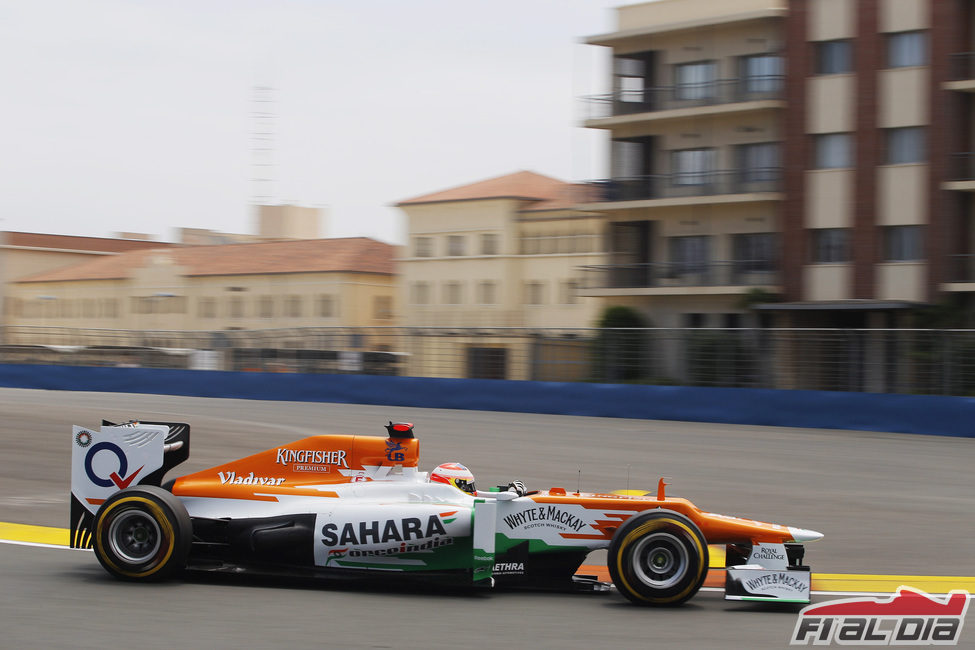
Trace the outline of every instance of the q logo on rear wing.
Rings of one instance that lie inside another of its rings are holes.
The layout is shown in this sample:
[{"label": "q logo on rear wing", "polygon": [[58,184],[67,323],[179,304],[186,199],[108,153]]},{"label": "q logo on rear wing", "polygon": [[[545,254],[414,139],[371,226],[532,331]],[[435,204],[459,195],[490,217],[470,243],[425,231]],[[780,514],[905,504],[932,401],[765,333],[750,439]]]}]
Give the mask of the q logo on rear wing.
[{"label": "q logo on rear wing", "polygon": [[[179,424],[147,423],[132,422],[124,425],[107,425],[98,430],[77,426],[72,427],[71,510],[71,546],[77,548],[91,547],[91,527],[98,509],[113,493],[133,485],[144,484],[158,485],[166,466],[180,463],[188,453],[188,426]],[[178,450],[186,453],[170,453],[172,463],[166,463],[166,453]]]}]

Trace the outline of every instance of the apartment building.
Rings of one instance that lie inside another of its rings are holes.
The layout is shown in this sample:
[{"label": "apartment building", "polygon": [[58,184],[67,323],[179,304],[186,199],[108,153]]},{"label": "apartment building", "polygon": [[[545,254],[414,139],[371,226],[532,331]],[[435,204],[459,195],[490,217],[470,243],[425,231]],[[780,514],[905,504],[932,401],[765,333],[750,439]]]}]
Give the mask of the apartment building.
[{"label": "apartment building", "polygon": [[587,127],[607,130],[612,146],[609,177],[589,182],[597,197],[578,209],[605,215],[611,248],[604,265],[587,273],[584,294],[635,306],[660,326],[734,326],[756,322],[744,295],[759,288],[758,299],[776,293],[781,302],[759,305],[778,325],[842,327],[902,326],[909,323],[912,308],[956,296],[968,301],[975,286],[971,197],[975,187],[971,127],[975,79],[972,2],[951,0],[661,0],[618,8],[618,30],[589,38],[587,43],[612,48],[612,93],[587,98]]},{"label": "apartment building", "polygon": [[[404,200],[397,204],[407,217],[409,242],[400,263],[403,309],[402,325],[420,326],[496,328],[505,327],[562,328],[592,327],[598,317],[599,299],[579,296],[580,268],[602,262],[602,216],[574,208],[590,189],[528,171],[522,171]],[[511,368],[531,368],[525,359],[540,352],[509,341],[482,336],[468,340],[453,339],[443,354],[463,360],[453,373],[457,376],[503,378],[532,378],[531,372],[514,377]]]}]

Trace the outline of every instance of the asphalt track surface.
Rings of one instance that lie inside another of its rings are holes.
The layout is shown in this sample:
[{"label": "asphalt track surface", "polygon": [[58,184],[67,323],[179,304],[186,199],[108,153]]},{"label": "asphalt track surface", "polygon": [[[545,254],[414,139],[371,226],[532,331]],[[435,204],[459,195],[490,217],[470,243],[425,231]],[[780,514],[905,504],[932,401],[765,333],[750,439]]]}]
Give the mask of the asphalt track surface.
[{"label": "asphalt track surface", "polygon": [[[806,558],[814,572],[975,577],[975,485],[975,439],[860,432],[370,406],[207,399],[187,397],[0,389],[4,442],[0,462],[0,522],[66,527],[69,486],[70,424],[97,426],[102,418],[118,420],[133,418],[185,421],[193,425],[191,458],[176,473],[195,471],[305,436],[322,433],[385,434],[381,426],[391,419],[413,421],[421,444],[421,470],[455,459],[471,467],[483,487],[522,478],[531,488],[562,487],[592,491],[654,487],[660,475],[669,477],[669,494],[687,497],[704,509],[822,531],[826,538],[809,546]],[[389,648],[572,648],[576,647],[787,648],[797,609],[726,602],[718,591],[701,592],[683,608],[659,610],[636,609],[619,596],[546,593],[467,593],[425,589],[396,589],[275,580],[199,577],[152,586],[112,581],[88,552],[0,544],[0,648],[42,647]],[[959,646],[975,645],[975,616],[970,611]]]}]

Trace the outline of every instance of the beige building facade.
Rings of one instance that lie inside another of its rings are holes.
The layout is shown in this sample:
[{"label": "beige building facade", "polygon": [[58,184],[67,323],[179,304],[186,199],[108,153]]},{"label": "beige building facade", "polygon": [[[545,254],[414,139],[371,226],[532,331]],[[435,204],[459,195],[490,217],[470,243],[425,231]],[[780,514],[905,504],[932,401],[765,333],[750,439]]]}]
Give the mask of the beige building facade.
[{"label": "beige building facade", "polygon": [[698,0],[664,0],[618,8],[618,31],[588,39],[591,44],[613,48],[612,93],[586,98],[588,113],[584,126],[606,130],[610,135],[611,167],[607,178],[591,181],[592,199],[578,208],[603,215],[610,249],[603,264],[586,272],[584,295],[599,297],[607,304],[624,304],[640,310],[654,327],[707,326],[732,327],[750,323],[742,297],[751,289],[779,293],[781,282],[776,259],[778,215],[782,198],[783,30],[784,2],[737,0],[719,3]]},{"label": "beige building facade", "polygon": [[[481,328],[477,336],[453,335],[426,339],[423,358],[438,364],[444,357],[457,360],[448,376],[520,379],[548,379],[531,360],[547,352],[542,344],[506,336],[497,328],[515,327],[566,329],[593,327],[599,316],[601,301],[579,295],[581,268],[602,262],[603,234],[600,215],[575,209],[587,189],[528,171],[523,171],[409,199],[397,204],[407,217],[409,241],[399,264],[403,309],[402,324],[410,327]],[[444,376],[443,366],[438,365],[437,374]]]},{"label": "beige building facade", "polygon": [[135,251],[20,278],[9,285],[7,324],[15,326],[89,328],[134,330],[206,331],[337,326],[350,327],[390,326],[395,323],[397,304],[393,246],[366,238],[347,238],[201,246],[191,246]]},{"label": "beige building facade", "polygon": [[601,262],[602,239],[601,216],[577,210],[574,205],[580,198],[580,187],[530,172],[520,172],[402,201],[398,205],[407,217],[409,242],[404,256],[399,261],[404,305],[403,324],[408,326],[577,328],[594,326],[600,302],[578,296],[579,268]]}]

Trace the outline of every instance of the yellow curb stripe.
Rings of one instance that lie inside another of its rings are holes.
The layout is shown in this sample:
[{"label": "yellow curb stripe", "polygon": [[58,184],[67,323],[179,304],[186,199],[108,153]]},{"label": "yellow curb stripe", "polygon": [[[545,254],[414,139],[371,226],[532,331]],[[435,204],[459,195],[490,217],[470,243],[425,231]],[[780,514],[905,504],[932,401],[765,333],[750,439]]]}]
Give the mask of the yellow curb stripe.
[{"label": "yellow curb stripe", "polygon": [[0,539],[10,541],[28,542],[68,546],[70,545],[69,529],[0,522]]},{"label": "yellow curb stripe", "polygon": [[975,577],[949,576],[887,575],[847,574],[829,574],[813,573],[812,589],[816,591],[845,591],[894,593],[901,584],[913,587],[929,593],[947,593],[954,589],[963,589],[975,594]]},{"label": "yellow curb stripe", "polygon": [[[813,573],[811,589],[815,591],[824,591],[894,593],[900,585],[912,586],[928,593],[940,594],[949,592],[954,589],[963,589],[975,594],[975,577],[957,576],[940,576]],[[0,540],[22,542],[69,546],[69,529],[0,522]],[[710,564],[710,568],[724,569],[725,557],[725,549],[723,545],[709,545]],[[608,573],[605,566],[586,565],[580,568],[581,571],[599,574],[604,571],[608,580]]]}]

